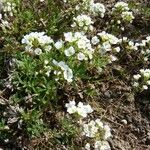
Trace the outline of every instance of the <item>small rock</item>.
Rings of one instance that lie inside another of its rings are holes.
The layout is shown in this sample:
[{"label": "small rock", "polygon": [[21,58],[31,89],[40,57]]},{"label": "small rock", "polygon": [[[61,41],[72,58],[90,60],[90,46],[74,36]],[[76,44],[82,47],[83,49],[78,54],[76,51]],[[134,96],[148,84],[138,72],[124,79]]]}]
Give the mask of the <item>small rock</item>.
[{"label": "small rock", "polygon": [[108,91],[107,91],[103,94],[107,97],[110,98],[111,96],[110,92]]},{"label": "small rock", "polygon": [[128,122],[126,121],[128,120],[123,119],[122,121],[121,119],[121,123],[125,124],[126,126]]},{"label": "small rock", "polygon": [[149,133],[148,131],[147,136],[150,137],[150,132]]}]

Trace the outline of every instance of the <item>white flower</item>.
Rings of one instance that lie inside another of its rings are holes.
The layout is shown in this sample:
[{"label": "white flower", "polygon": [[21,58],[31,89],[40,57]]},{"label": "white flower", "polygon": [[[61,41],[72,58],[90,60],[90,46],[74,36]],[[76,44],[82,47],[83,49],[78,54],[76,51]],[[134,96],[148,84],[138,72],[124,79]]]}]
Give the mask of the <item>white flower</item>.
[{"label": "white flower", "polygon": [[34,52],[34,48],[33,50],[31,46],[26,46],[25,49],[25,51],[30,53],[33,54]]},{"label": "white flower", "polygon": [[146,40],[142,40],[142,44],[141,42],[140,46],[146,46]]},{"label": "white flower", "polygon": [[83,60],[87,60],[86,56],[82,53],[80,51],[77,55],[78,60],[82,61]]},{"label": "white flower", "polygon": [[106,34],[108,35],[108,39],[111,44],[115,44],[119,43],[119,39],[113,35],[111,34]]},{"label": "white flower", "polygon": [[64,70],[64,80],[65,78],[68,82],[72,82],[73,80],[73,73],[71,69],[70,68],[66,68],[68,69]]},{"label": "white flower", "polygon": [[138,82],[134,82],[133,85],[134,87],[138,87],[139,85],[139,83]]},{"label": "white flower", "polygon": [[77,108],[75,105],[75,101],[71,101],[68,103],[66,103],[65,107],[67,108],[67,112],[70,114],[72,114],[76,112],[76,108]]},{"label": "white flower", "polygon": [[132,77],[136,80],[139,80],[141,77],[141,75],[139,74],[135,75]]},{"label": "white flower", "polygon": [[81,39],[77,41],[78,48],[81,49],[86,49],[86,41],[85,41]]},{"label": "white flower", "polygon": [[0,12],[0,21],[2,18],[2,14]]},{"label": "white flower", "polygon": [[109,143],[106,141],[96,141],[94,146],[95,150],[111,150]]},{"label": "white flower", "polygon": [[92,112],[93,111],[90,105],[83,105],[83,103],[81,102],[78,103],[78,106],[76,106],[75,101],[71,101],[65,105],[67,108],[67,112],[71,114],[73,113],[77,113],[79,116],[84,118],[87,117],[87,114]]},{"label": "white flower", "polygon": [[84,118],[87,117],[87,114],[84,109],[77,107],[77,114],[80,116]]},{"label": "white flower", "polygon": [[95,16],[99,15],[103,18],[106,11],[105,6],[103,4],[99,3],[91,3],[90,8],[90,12],[94,14]]},{"label": "white flower", "polygon": [[100,35],[100,37],[102,40],[102,42],[109,42],[111,44],[115,44],[119,43],[119,39],[113,35],[105,32],[105,31],[102,32],[97,34],[99,37]]},{"label": "white flower", "polygon": [[145,73],[145,70],[144,69],[140,69],[140,73],[143,74]]},{"label": "white flower", "polygon": [[150,79],[148,82],[147,80],[147,85],[150,85]]},{"label": "white flower", "polygon": [[54,45],[56,49],[61,49],[63,46],[63,42],[64,41],[61,40],[57,41]]},{"label": "white flower", "polygon": [[83,117],[87,117],[87,113],[88,114],[93,112],[93,110],[90,105],[83,105],[83,103],[81,102],[78,103],[77,112],[78,114]]},{"label": "white flower", "polygon": [[70,102],[65,104],[67,105],[64,105],[68,108],[76,105],[75,101],[73,100],[74,101],[68,101]]},{"label": "white flower", "polygon": [[111,138],[111,134],[110,129],[108,125],[103,125],[103,123],[99,120],[101,119],[97,119],[94,121],[92,120],[88,123],[87,124],[83,124],[83,135],[88,136],[86,137],[94,138],[98,136],[100,134],[98,133],[104,132],[104,135],[101,135],[101,138],[103,138],[103,140],[107,140],[110,136]]},{"label": "white flower", "polygon": [[150,44],[150,36],[147,36],[146,39],[146,43],[149,44]]},{"label": "white flower", "polygon": [[92,113],[93,111],[93,110],[89,104],[87,105],[83,105],[82,101],[81,103],[80,101],[78,104],[78,107],[82,109],[88,114],[88,113]]},{"label": "white flower", "polygon": [[48,60],[44,60],[44,64],[46,65],[50,62]]},{"label": "white flower", "polygon": [[5,27],[10,28],[10,23],[6,20],[1,19],[1,27],[5,29]]},{"label": "white flower", "polygon": [[[90,57],[88,58],[92,59],[92,55],[94,51],[94,49],[93,49],[89,39],[87,39],[87,38],[83,32],[76,32],[74,33],[69,33],[69,35],[71,34],[72,39],[68,42],[74,42],[75,46],[77,46],[78,51],[80,51],[78,55],[77,53],[77,58],[86,60],[89,59],[86,57]],[[65,55],[70,55],[70,51],[72,55],[73,52],[74,54],[74,52],[73,48],[69,48],[71,49],[68,49],[64,51],[65,53]]]},{"label": "white flower", "polygon": [[134,17],[132,12],[131,12],[125,11],[127,12],[122,12],[121,16],[124,21],[127,21],[131,23],[133,21]]},{"label": "white flower", "polygon": [[150,49],[146,49],[146,53],[149,54],[150,53]]},{"label": "white flower", "polygon": [[71,55],[75,54],[75,49],[71,46],[63,52],[66,54],[64,55],[69,56],[73,56]]},{"label": "white flower", "polygon": [[53,58],[52,63],[57,66],[58,66],[58,62],[54,59]]},{"label": "white flower", "polygon": [[129,9],[128,4],[124,2],[117,2],[114,7],[113,10],[120,9],[118,10],[124,11],[128,11]]},{"label": "white flower", "polygon": [[122,39],[123,41],[127,41],[129,39],[127,37],[123,37]]},{"label": "white flower", "polygon": [[93,120],[91,121],[87,124],[84,124],[83,127],[83,135],[88,136],[86,137],[94,138],[97,132],[98,132],[98,128]]},{"label": "white flower", "polygon": [[121,21],[119,20],[117,20],[117,24],[121,24]]},{"label": "white flower", "polygon": [[108,125],[104,125],[103,129],[105,130],[104,139],[105,140],[107,140],[110,136],[111,138],[111,131],[109,126]]},{"label": "white flower", "polygon": [[73,40],[73,33],[71,32],[67,32],[69,33],[64,33],[65,41],[70,42],[74,41]]},{"label": "white flower", "polygon": [[150,69],[141,69],[140,72],[145,78],[150,78]]},{"label": "white flower", "polygon": [[117,2],[115,5],[115,7],[128,7],[128,4],[122,1],[121,2]]},{"label": "white flower", "polygon": [[111,51],[111,46],[109,42],[104,42],[102,45],[101,49],[103,49],[101,50],[108,52],[106,51]]},{"label": "white flower", "polygon": [[52,46],[50,45],[48,45],[44,47],[44,49],[47,53],[48,52],[52,49]]},{"label": "white flower", "polygon": [[95,45],[99,43],[100,41],[97,36],[94,36],[91,41],[93,45]]},{"label": "white flower", "polygon": [[102,122],[101,123],[100,119],[96,119],[95,121],[97,125],[101,128],[105,127],[104,126]]},{"label": "white flower", "polygon": [[110,61],[112,61],[112,62],[117,60],[117,57],[113,55],[108,56],[110,57]]},{"label": "white flower", "polygon": [[140,46],[140,43],[135,43],[135,46],[138,47]]},{"label": "white flower", "polygon": [[84,109],[86,112],[87,113],[92,113],[93,111],[92,107],[88,104],[89,105],[84,105]]},{"label": "white flower", "polygon": [[78,16],[73,18],[73,19],[79,27],[88,27],[83,29],[85,29],[85,30],[89,28],[91,25],[92,23],[93,25],[93,22],[90,17],[90,16],[85,15],[81,14],[83,15],[78,15]]},{"label": "white flower", "polygon": [[40,48],[36,48],[34,51],[35,54],[38,55],[42,54],[42,50]]},{"label": "white flower", "polygon": [[142,89],[145,90],[149,89],[148,88],[148,86],[147,85],[143,85]]},{"label": "white flower", "polygon": [[72,82],[73,78],[73,72],[66,63],[62,61],[58,62],[55,60],[51,61],[53,62],[53,64],[61,68],[62,72],[63,70],[64,79],[68,81],[68,82]]},{"label": "white flower", "polygon": [[49,38],[46,34],[45,36],[45,32],[32,32],[24,36],[21,42],[26,45],[25,49],[28,49],[29,46],[31,50],[32,48],[33,50],[32,52],[38,55],[39,55],[40,52],[41,54],[41,50],[39,50],[39,44],[45,51],[49,51],[50,49],[50,44],[54,43],[53,42],[53,41],[50,36]]},{"label": "white flower", "polygon": [[50,75],[51,70],[49,70],[45,73],[47,76],[48,78]]},{"label": "white flower", "polygon": [[128,43],[128,47],[129,49],[138,50],[138,47],[133,43],[135,42],[129,41]]},{"label": "white flower", "polygon": [[90,144],[88,142],[85,146],[85,150],[90,150]]},{"label": "white flower", "polygon": [[120,52],[120,47],[117,47],[113,49],[117,52]]},{"label": "white flower", "polygon": [[146,72],[142,75],[144,75],[144,77],[149,78],[150,77],[150,73]]},{"label": "white flower", "polygon": [[68,67],[65,62],[61,61],[58,63],[58,66],[64,71],[68,69]]}]

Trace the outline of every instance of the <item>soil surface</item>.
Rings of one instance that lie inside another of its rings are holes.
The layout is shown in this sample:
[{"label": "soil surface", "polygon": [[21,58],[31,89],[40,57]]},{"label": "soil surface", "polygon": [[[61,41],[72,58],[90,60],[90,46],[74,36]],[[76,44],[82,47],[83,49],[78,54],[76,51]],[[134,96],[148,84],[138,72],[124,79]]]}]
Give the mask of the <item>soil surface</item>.
[{"label": "soil surface", "polygon": [[106,105],[106,98],[104,104],[106,107],[104,107],[106,111],[105,114],[104,118],[106,118],[107,122],[109,122],[112,129],[113,138],[110,142],[112,149],[113,150],[149,150],[150,148],[150,90],[148,95],[145,96],[145,93],[135,96],[131,94],[127,93],[122,95],[116,99],[112,99],[112,103]]},{"label": "soil surface", "polygon": [[[112,133],[113,137],[110,143],[112,150],[150,150],[150,90],[147,91],[140,94],[137,94],[133,95],[129,87],[126,87],[126,86],[125,82],[124,84],[116,85],[113,82],[113,85],[108,85],[107,90],[108,91],[104,93],[103,98],[101,96],[100,101],[103,99],[103,102],[100,102],[103,107],[105,111],[104,117],[106,121],[110,123],[111,128],[113,129]],[[124,2],[135,2],[141,5],[150,7],[150,1],[148,0],[124,0]],[[101,2],[111,7],[113,5],[118,1],[116,0],[111,0],[107,1],[103,0],[98,0],[98,2]],[[149,34],[150,32],[143,22],[143,26],[141,23],[141,27],[144,26],[146,31],[147,32],[143,32],[144,36]],[[141,29],[138,26],[138,30],[143,30]],[[135,29],[137,23],[135,21]],[[136,21],[139,22],[139,20]]]}]

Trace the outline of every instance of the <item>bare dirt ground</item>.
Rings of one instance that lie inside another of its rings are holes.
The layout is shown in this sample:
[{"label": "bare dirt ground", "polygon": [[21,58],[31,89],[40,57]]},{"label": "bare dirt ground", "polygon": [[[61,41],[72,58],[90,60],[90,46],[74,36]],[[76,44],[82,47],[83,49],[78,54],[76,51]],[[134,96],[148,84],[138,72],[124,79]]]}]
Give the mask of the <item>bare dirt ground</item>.
[{"label": "bare dirt ground", "polygon": [[[133,95],[130,89],[126,84],[125,82],[120,84],[120,80],[117,85],[113,81],[112,83],[108,83],[108,86],[105,82],[105,87],[102,88],[102,91],[110,91],[108,92],[104,93],[102,97],[100,97],[100,102],[103,98],[103,102],[101,102],[101,104],[105,110],[104,114],[104,118],[110,123],[110,125],[113,129],[112,133],[113,135],[112,141],[110,141],[111,146],[113,150],[150,150],[150,89],[149,91],[138,94]],[[146,0],[127,0],[123,2],[135,2],[141,5],[145,6],[150,7],[150,1]],[[116,2],[118,1],[114,0],[107,0],[109,1],[101,0],[97,0],[100,2],[104,3],[110,7]],[[146,28],[145,32],[143,32],[143,36],[147,35],[150,33],[148,28],[144,27]],[[136,25],[141,21],[139,20],[138,19],[136,23],[135,21],[135,28],[136,30]],[[138,28],[137,30],[143,30],[139,28]],[[145,25],[141,25],[141,27],[144,26]]]},{"label": "bare dirt ground", "polygon": [[[105,110],[104,118],[109,122],[111,127],[113,130],[112,132],[113,136],[112,141],[110,141],[111,147],[112,145],[112,150],[149,150],[150,148],[150,122],[149,118],[150,114],[149,115],[150,109],[150,91],[148,91],[147,96],[145,93],[137,96],[133,95],[128,91],[123,91],[114,88],[115,86],[113,85],[107,88],[110,88],[109,92],[113,94],[109,95],[107,92],[103,98],[103,102],[101,104]],[[120,88],[124,87],[120,85],[119,88]]]}]

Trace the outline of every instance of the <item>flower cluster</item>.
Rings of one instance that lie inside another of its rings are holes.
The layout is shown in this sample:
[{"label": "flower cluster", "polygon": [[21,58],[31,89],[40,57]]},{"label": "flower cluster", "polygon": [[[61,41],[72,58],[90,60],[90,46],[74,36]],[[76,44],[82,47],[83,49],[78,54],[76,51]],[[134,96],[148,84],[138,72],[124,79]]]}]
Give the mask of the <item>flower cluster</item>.
[{"label": "flower cluster", "polygon": [[140,74],[137,74],[133,76],[134,80],[135,80],[133,84],[134,87],[139,88],[142,90],[147,90],[149,85],[150,85],[150,69],[141,69],[140,72]]},{"label": "flower cluster", "polygon": [[103,140],[107,140],[110,136],[111,138],[111,134],[110,129],[108,125],[104,125],[100,120],[101,119],[97,119],[94,121],[95,120],[91,120],[88,124],[84,124],[83,127],[83,135],[85,135],[87,137],[92,138],[96,138],[100,136],[99,134],[102,134],[101,137]]},{"label": "flower cluster", "polygon": [[78,16],[73,18],[74,21],[72,25],[70,26],[75,27],[79,27],[77,28],[81,29],[85,31],[89,30],[93,30],[93,25],[92,27],[93,22],[90,16],[85,15],[81,14],[82,15],[78,15]]},{"label": "flower cluster", "polygon": [[54,47],[58,50],[60,50],[64,45],[64,40],[63,42],[60,38],[60,40],[56,41],[54,45]]},{"label": "flower cluster", "polygon": [[95,3],[93,2],[95,1],[91,0],[90,3],[89,7],[90,13],[94,15],[94,16],[98,16],[99,15],[103,18],[106,11],[105,6],[103,4],[99,3]]},{"label": "flower cluster", "polygon": [[124,12],[122,11],[128,11],[129,9],[128,4],[124,2],[117,2],[112,10],[114,11],[117,10]]},{"label": "flower cluster", "polygon": [[65,42],[69,43],[68,44],[68,45],[72,45],[73,46],[69,46],[67,49],[66,48],[64,52],[67,57],[71,56],[75,54],[76,54],[76,58],[81,61],[85,60],[92,59],[93,57],[94,50],[91,45],[91,42],[83,32],[78,32],[72,33],[74,32],[67,32],[69,33],[64,33]]},{"label": "flower cluster", "polygon": [[15,11],[16,4],[15,3],[11,3],[6,1],[3,1],[4,6],[3,4],[4,9],[3,7],[4,14],[6,17],[8,13],[9,16],[13,16],[13,12]]},{"label": "flower cluster", "polygon": [[132,50],[130,51],[134,50],[138,50],[138,46],[137,45],[134,41],[127,38],[128,37],[123,37],[122,40],[122,44],[123,44],[125,49],[129,51]]},{"label": "flower cluster", "polygon": [[126,12],[122,12],[121,16],[123,20],[123,21],[132,23],[132,22],[134,18],[133,13],[130,11],[131,12],[127,11]]},{"label": "flower cluster", "polygon": [[113,35],[105,32],[104,30],[103,32],[96,34],[101,38],[102,42],[106,42],[110,44],[117,44],[119,41],[119,39]]},{"label": "flower cluster", "polygon": [[[44,56],[47,55],[51,58],[46,58],[44,62],[44,66],[42,70],[40,70],[40,75],[43,71],[48,77],[52,74],[56,77],[55,78],[54,80],[59,81],[62,77],[69,82],[73,82],[73,72],[75,72],[76,73],[73,67],[78,64],[83,62],[88,60],[92,63],[87,64],[92,67],[94,66],[95,67],[93,63],[95,58],[99,55],[95,56],[98,51],[97,50],[97,45],[99,45],[99,49],[102,53],[102,49],[106,48],[105,51],[109,51],[107,47],[112,48],[112,52],[115,51],[119,52],[120,51],[119,47],[111,47],[111,45],[116,44],[118,40],[116,37],[110,34],[106,33],[102,34],[98,34],[98,36],[94,36],[91,40],[87,38],[87,37],[84,32],[70,32],[64,33],[64,37],[62,39],[58,39],[56,42],[50,37],[45,34],[45,32],[32,32],[24,36],[21,42],[25,45],[25,51],[30,54],[34,56],[41,56],[39,57],[35,57],[40,59]],[[112,55],[106,58],[112,60],[110,61],[114,61],[117,59]],[[55,54],[57,53],[58,55]]]},{"label": "flower cluster", "polygon": [[[95,119],[97,120],[92,120],[87,123],[80,121],[81,129],[82,127],[82,136],[84,136],[89,139],[93,139],[95,140],[95,144],[94,146],[95,150],[99,150],[103,149],[105,150],[110,149],[109,143],[106,141],[112,136],[111,134],[111,130],[109,126],[102,123],[100,119]],[[75,101],[71,101],[68,103],[66,103],[67,112],[70,114],[77,114],[83,118],[86,118],[88,114],[93,112],[93,110],[90,105],[85,105],[81,102],[79,102],[76,106],[76,102]],[[91,145],[89,144],[91,143],[87,143],[85,146],[85,148],[86,150],[90,150]]]},{"label": "flower cluster", "polygon": [[120,16],[122,17],[120,18],[117,19],[124,21],[125,22],[133,23],[132,22],[134,18],[132,11],[130,11],[130,10],[127,3],[123,2],[117,2],[113,8],[112,10],[112,14],[115,16],[119,15]]},{"label": "flower cluster", "polygon": [[53,40],[48,36],[44,34],[46,33],[42,32],[32,32],[24,36],[24,38],[22,40],[22,44],[25,44],[25,48],[26,52],[28,52],[35,55],[39,55],[42,54],[43,51],[50,51],[52,47],[51,44],[52,46]]},{"label": "flower cluster", "polygon": [[4,31],[6,27],[7,28],[10,28],[11,24],[9,21],[9,18],[12,17],[13,17],[13,16],[16,11],[15,9],[16,5],[15,3],[9,2],[5,0],[1,1],[0,2],[0,12],[1,10],[0,15],[0,25]]},{"label": "flower cluster", "polygon": [[[76,0],[76,3],[75,10],[79,12],[78,13],[82,12],[83,14],[83,12],[93,16],[100,16],[102,19],[104,16],[106,11],[105,6],[101,3],[94,2],[94,0],[85,0],[79,1],[81,0]],[[73,2],[73,5],[75,1],[65,1],[67,0],[63,1],[66,3],[67,2],[68,4],[72,4]]]},{"label": "flower cluster", "polygon": [[[83,135],[85,135],[87,137],[91,138],[95,138],[96,140],[95,144],[94,145],[94,149],[97,150],[102,150],[102,149],[106,150],[110,149],[109,143],[106,141],[110,136],[111,138],[111,134],[110,127],[108,125],[104,125],[100,120],[101,119],[96,119],[95,121],[93,120],[88,123],[89,124],[84,124],[83,127]],[[85,146],[85,148],[86,150],[90,150],[90,143],[87,143]]]},{"label": "flower cluster", "polygon": [[144,61],[148,61],[150,58],[150,36],[147,36],[146,39],[141,41],[141,43],[136,43],[137,46],[141,53],[144,57]]},{"label": "flower cluster", "polygon": [[108,52],[110,53],[109,56],[109,63],[113,62],[111,61],[115,61],[117,60],[116,55],[115,57],[112,53],[113,51],[113,53],[118,52],[116,53],[120,52],[120,47],[116,45],[120,43],[120,40],[115,36],[111,34],[107,33],[104,30],[103,32],[96,34],[98,35],[92,38],[92,43],[95,45],[99,45],[97,46],[99,50],[101,55],[103,55],[107,53]]},{"label": "flower cluster", "polygon": [[95,3],[94,0],[83,0],[83,4],[82,4],[84,8],[85,6],[85,11],[90,13],[91,15],[98,16],[99,15],[103,18],[106,11],[105,6],[103,4],[99,3]]},{"label": "flower cluster", "polygon": [[15,11],[16,4],[14,3],[9,2],[5,0],[4,0],[0,2],[0,4],[4,17],[8,18],[6,17],[11,16],[15,15],[13,14]]},{"label": "flower cluster", "polygon": [[70,114],[77,114],[82,117],[84,118],[88,116],[86,115],[93,112],[93,110],[90,105],[85,105],[81,102],[78,103],[78,105],[76,105],[75,101],[70,101],[69,103],[65,103],[67,104],[65,105],[67,109],[67,112]]},{"label": "flower cluster", "polygon": [[[109,143],[106,141],[96,141],[94,145],[94,150],[111,150]],[[89,143],[88,142],[85,146],[85,150],[91,150],[91,147]]]}]

